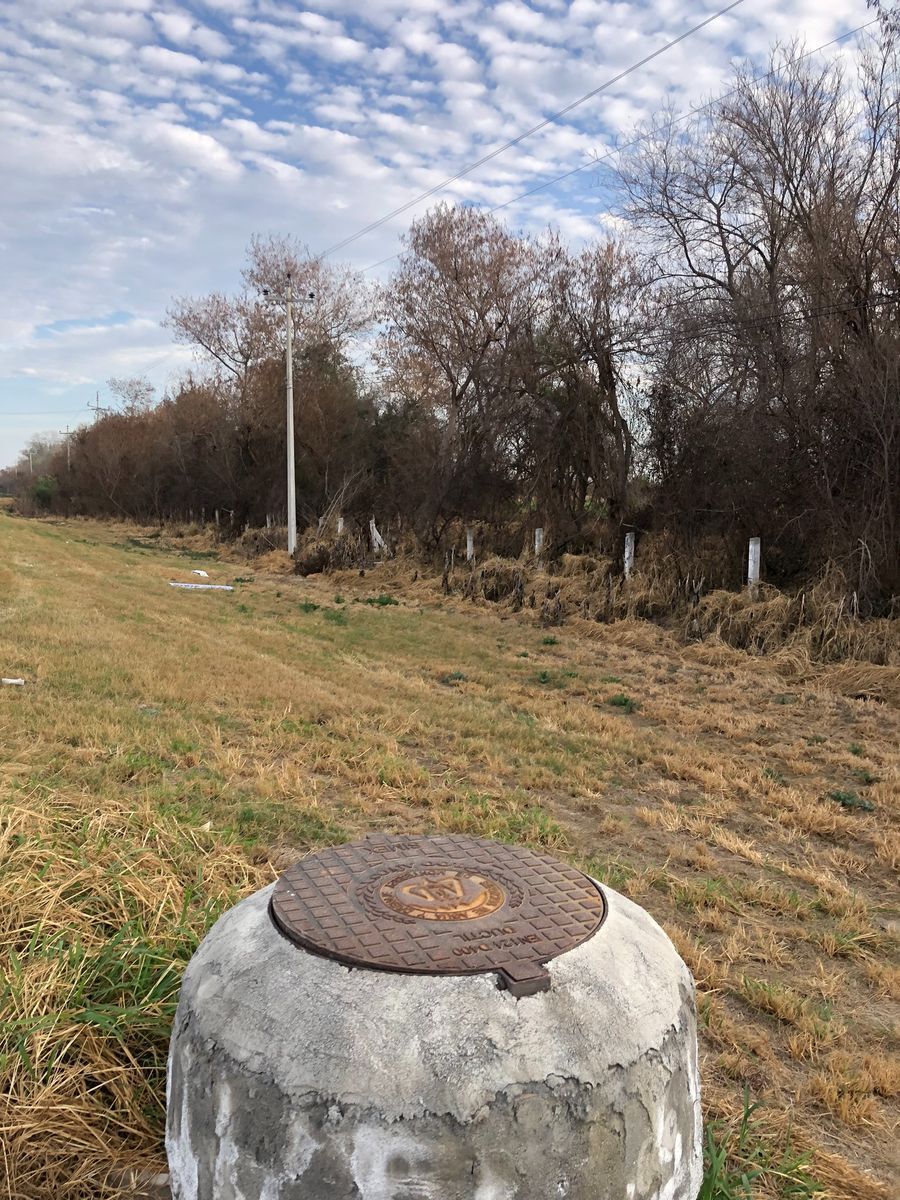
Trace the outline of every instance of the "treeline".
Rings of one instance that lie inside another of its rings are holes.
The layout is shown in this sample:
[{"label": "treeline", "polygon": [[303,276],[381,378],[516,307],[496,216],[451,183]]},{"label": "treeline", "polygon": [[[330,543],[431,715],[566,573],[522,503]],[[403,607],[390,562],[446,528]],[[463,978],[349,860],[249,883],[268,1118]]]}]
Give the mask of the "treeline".
[{"label": "treeline", "polygon": [[347,520],[396,522],[433,550],[462,522],[493,526],[507,538],[543,525],[550,553],[615,547],[628,529],[666,531],[675,553],[707,570],[701,548],[718,545],[728,552],[709,558],[709,583],[737,584],[747,536],[762,536],[767,577],[777,582],[800,581],[837,562],[864,609],[883,612],[900,589],[900,77],[893,34],[882,28],[850,77],[838,66],[819,67],[796,46],[778,50],[761,78],[739,71],[729,94],[686,122],[663,115],[621,162],[627,230],[573,251],[552,232],[535,238],[511,231],[482,210],[440,205],[411,226],[394,276],[378,290],[349,269],[312,260],[288,239],[253,240],[238,293],[177,300],[168,317],[174,335],[197,349],[197,370],[157,403],[136,381],[118,381],[119,406],[58,448],[40,479],[40,502],[53,510],[153,520],[219,511],[235,531],[285,510],[284,293],[289,271],[297,303],[294,357],[298,511],[308,525],[338,509]]}]

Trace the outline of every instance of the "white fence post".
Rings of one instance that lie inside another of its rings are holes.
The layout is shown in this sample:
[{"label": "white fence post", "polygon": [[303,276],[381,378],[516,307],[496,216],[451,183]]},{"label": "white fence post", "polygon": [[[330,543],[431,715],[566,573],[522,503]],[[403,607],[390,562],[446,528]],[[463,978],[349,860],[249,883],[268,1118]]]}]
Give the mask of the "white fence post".
[{"label": "white fence post", "polygon": [[536,527],[534,533],[534,550],[536,558],[540,558],[542,552],[544,536],[544,531],[542,527]]},{"label": "white fence post", "polygon": [[760,577],[761,541],[759,537],[750,538],[748,553],[748,584],[751,594],[755,594],[758,589]]},{"label": "white fence post", "polygon": [[340,536],[343,534],[344,528],[344,520],[343,516],[337,516],[337,535]]},{"label": "white fence post", "polygon": [[635,544],[635,532],[628,532],[625,537],[624,558],[624,573],[626,580],[630,577],[634,568]]},{"label": "white fence post", "polygon": [[474,537],[472,529],[466,529],[466,561],[471,562],[474,557]]},{"label": "white fence post", "polygon": [[388,549],[382,536],[376,527],[374,515],[370,520],[370,532],[373,552],[377,553],[379,550],[384,552]]},{"label": "white fence post", "polygon": [[214,511],[215,523],[218,528],[220,521],[219,511],[217,507]]}]

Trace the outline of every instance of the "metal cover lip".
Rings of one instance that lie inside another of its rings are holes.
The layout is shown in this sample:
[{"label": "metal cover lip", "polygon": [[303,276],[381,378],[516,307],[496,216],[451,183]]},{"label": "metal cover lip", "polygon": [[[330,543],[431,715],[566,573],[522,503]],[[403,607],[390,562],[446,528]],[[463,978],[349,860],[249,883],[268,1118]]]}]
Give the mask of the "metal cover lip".
[{"label": "metal cover lip", "polygon": [[519,846],[459,835],[426,837],[376,834],[357,842],[318,851],[290,867],[277,881],[270,902],[271,917],[281,933],[304,949],[356,967],[406,973],[463,975],[496,971],[502,985],[519,997],[547,989],[551,981],[545,963],[585,942],[599,930],[608,912],[602,888],[582,872],[550,856]]}]

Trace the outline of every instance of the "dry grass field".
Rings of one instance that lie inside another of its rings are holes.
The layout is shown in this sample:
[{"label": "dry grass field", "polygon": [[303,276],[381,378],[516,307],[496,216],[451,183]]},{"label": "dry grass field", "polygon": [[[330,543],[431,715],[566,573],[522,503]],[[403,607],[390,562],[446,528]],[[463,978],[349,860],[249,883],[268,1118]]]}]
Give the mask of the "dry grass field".
[{"label": "dry grass field", "polygon": [[[890,1200],[898,1194],[897,1130],[900,1058],[898,711],[891,704],[843,695],[839,667],[807,676],[778,674],[775,663],[707,642],[687,646],[649,623],[575,621],[555,629],[441,594],[402,566],[307,580],[263,572],[142,531],[83,522],[31,522],[0,513],[0,675],[26,677],[26,687],[0,687],[0,1192],[11,1200],[82,1200],[137,1193],[128,1173],[160,1170],[166,1041],[183,966],[216,914],[310,848],[354,837],[367,829],[471,832],[548,848],[575,861],[644,905],[669,931],[699,982],[708,1166],[705,1200],[772,1197]],[[180,591],[166,586],[199,565],[234,593]]]}]

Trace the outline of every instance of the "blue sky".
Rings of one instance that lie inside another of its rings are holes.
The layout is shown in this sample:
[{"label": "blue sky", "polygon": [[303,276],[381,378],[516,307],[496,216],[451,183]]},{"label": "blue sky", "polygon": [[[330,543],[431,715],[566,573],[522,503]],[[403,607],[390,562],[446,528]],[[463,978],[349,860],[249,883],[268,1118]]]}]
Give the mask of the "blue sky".
[{"label": "blue sky", "polygon": [[[174,345],[160,324],[172,297],[234,287],[251,233],[291,233],[318,253],[543,118],[722,7],[725,0],[661,0],[651,3],[598,0],[311,0],[307,5],[271,0],[219,0],[185,5],[139,0],[0,0],[0,263],[0,465],[11,462],[30,435],[88,419],[87,404],[112,376],[147,374],[161,390],[191,363],[188,349]],[[800,37],[814,47],[872,18],[862,0],[746,0],[740,7],[607,92],[450,187],[444,197],[492,207],[609,149],[666,102],[680,112],[724,88],[734,59],[763,63],[770,42]],[[591,168],[503,210],[509,224],[525,230],[554,225],[574,242],[615,228],[616,195],[608,170]],[[341,258],[363,268],[394,253],[411,212],[349,246]]]}]

